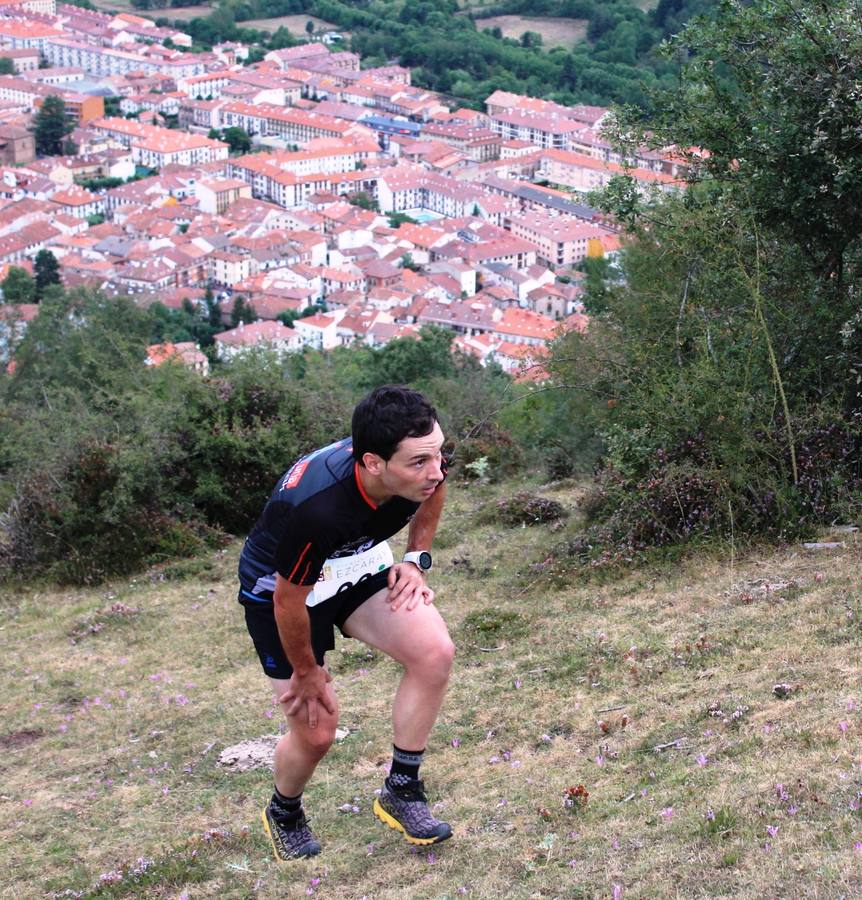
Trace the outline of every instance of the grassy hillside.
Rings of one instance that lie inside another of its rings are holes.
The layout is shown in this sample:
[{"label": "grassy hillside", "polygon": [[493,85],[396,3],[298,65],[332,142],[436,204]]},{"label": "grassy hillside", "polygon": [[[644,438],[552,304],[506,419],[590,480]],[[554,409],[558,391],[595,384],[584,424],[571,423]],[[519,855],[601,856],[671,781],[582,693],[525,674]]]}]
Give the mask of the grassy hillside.
[{"label": "grassy hillside", "polygon": [[[325,851],[316,860],[280,866],[271,858],[258,817],[271,783],[267,771],[235,774],[215,765],[223,747],[278,730],[279,722],[235,603],[234,570],[238,544],[208,558],[186,561],[92,590],[28,589],[4,594],[0,642],[2,709],[0,773],[0,894],[4,897],[318,897],[322,898],[745,897],[859,896],[862,892],[862,692],[858,654],[861,610],[856,537],[841,533],[842,548],[813,552],[797,546],[722,560],[700,557],[604,583],[574,579],[551,584],[536,567],[576,524],[511,528],[477,523],[476,510],[500,494],[496,487],[454,489],[435,557],[439,603],[460,649],[453,682],[424,770],[440,815],[454,823],[455,838],[433,851],[414,851],[374,820],[369,808],[389,753],[388,711],[397,675],[394,665],[345,640],[330,657],[349,735],[332,751],[307,793],[308,809]],[[541,491],[574,509],[577,487],[559,484]],[[585,806],[564,807],[565,789],[581,785],[590,793]]]}]

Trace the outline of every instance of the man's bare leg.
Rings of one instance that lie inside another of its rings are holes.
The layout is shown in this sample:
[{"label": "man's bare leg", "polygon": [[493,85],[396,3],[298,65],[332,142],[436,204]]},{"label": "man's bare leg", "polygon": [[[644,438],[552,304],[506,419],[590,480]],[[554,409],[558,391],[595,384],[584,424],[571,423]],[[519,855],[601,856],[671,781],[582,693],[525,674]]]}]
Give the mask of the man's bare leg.
[{"label": "man's bare leg", "polygon": [[[338,717],[337,698],[330,685],[326,685],[336,712],[330,715],[321,704],[319,708],[317,728],[308,727],[306,708],[293,716],[286,716],[290,729],[277,744],[274,757],[274,772],[276,788],[285,796],[292,797],[300,795],[317,765],[329,750],[334,740]],[[270,679],[276,701],[287,691],[290,681],[282,679]]]},{"label": "man's bare leg", "polygon": [[455,650],[445,623],[434,605],[420,604],[410,611],[403,606],[393,612],[386,601],[389,592],[385,590],[372,596],[347,619],[344,626],[344,632],[383,652],[403,665],[404,671],[393,703],[393,735],[396,746],[413,749],[425,747],[445,695]]},{"label": "man's bare leg", "polygon": [[[277,743],[274,758],[274,776],[276,792],[262,814],[264,826],[270,838],[276,859],[283,861],[314,855],[320,852],[320,845],[313,837],[302,810],[301,794],[319,762],[327,753],[334,739],[337,720],[337,700],[331,686],[326,685],[335,714],[328,713],[321,703],[318,713],[318,722],[315,728],[309,728],[306,706],[293,716],[286,715],[290,729]],[[276,701],[285,694],[289,686],[289,680],[270,679]]]},{"label": "man's bare leg", "polygon": [[374,806],[374,812],[381,821],[402,833],[410,843],[424,845],[437,843],[451,836],[451,827],[431,816],[418,774],[418,768],[395,771],[395,762],[413,761],[417,768],[444,697],[454,655],[454,647],[445,624],[434,606],[421,603],[411,610],[403,606],[393,612],[388,602],[389,592],[384,590],[371,597],[348,618],[343,628],[346,633],[383,652],[402,664],[404,670],[393,705],[393,740],[396,750],[392,772]]}]

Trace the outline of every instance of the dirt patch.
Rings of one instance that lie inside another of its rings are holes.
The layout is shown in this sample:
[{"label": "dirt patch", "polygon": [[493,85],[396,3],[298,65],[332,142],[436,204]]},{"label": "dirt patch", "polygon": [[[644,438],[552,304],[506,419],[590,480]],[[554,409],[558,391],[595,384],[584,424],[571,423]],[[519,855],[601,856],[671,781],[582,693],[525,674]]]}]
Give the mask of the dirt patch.
[{"label": "dirt patch", "polygon": [[476,27],[479,31],[499,27],[505,37],[519,40],[525,32],[529,31],[541,34],[543,42],[542,47],[549,48],[558,46],[568,48],[585,40],[588,24],[588,20],[557,17],[530,18],[512,15],[504,15],[490,18],[476,19]]},{"label": "dirt patch", "polygon": [[[224,749],[219,755],[218,764],[223,767],[238,772],[243,772],[255,769],[272,769],[274,750],[281,736],[277,734],[271,734],[248,740]],[[343,740],[350,733],[344,729],[336,729],[336,741]]]},{"label": "dirt patch", "polygon": [[7,749],[20,749],[30,745],[40,739],[44,733],[41,729],[25,729],[18,731],[9,733],[4,735],[0,735],[0,748]]}]

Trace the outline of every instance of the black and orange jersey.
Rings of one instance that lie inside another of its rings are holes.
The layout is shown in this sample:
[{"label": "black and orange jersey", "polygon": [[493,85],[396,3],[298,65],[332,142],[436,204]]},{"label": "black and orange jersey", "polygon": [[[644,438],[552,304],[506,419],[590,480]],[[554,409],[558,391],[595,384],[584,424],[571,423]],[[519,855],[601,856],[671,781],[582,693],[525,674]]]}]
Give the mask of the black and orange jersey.
[{"label": "black and orange jersey", "polygon": [[279,479],[262,513],[245,542],[239,561],[240,594],[245,600],[272,602],[276,572],[296,585],[314,585],[327,558],[347,556],[365,551],[401,530],[412,518],[420,504],[397,496],[378,506],[365,494],[358,476],[358,465],[353,458],[351,439],[344,439],[302,457]]}]

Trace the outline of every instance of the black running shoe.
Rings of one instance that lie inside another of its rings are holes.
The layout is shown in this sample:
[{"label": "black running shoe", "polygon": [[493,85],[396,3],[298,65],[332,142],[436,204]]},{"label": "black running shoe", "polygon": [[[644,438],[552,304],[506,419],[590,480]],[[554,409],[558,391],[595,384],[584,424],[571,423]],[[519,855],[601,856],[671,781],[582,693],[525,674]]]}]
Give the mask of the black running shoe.
[{"label": "black running shoe", "polygon": [[452,833],[450,825],[435,819],[429,809],[424,789],[424,783],[420,780],[414,779],[402,787],[392,787],[385,782],[380,796],[374,800],[373,808],[374,814],[385,824],[394,829],[403,833],[404,837],[409,843],[417,845],[429,845],[439,843],[451,837]]},{"label": "black running shoe", "polygon": [[305,814],[301,810],[289,826],[279,824],[273,816],[268,804],[262,812],[263,825],[267,834],[270,839],[276,859],[280,861],[285,861],[317,855],[321,851],[321,846],[314,838],[310,830]]}]

